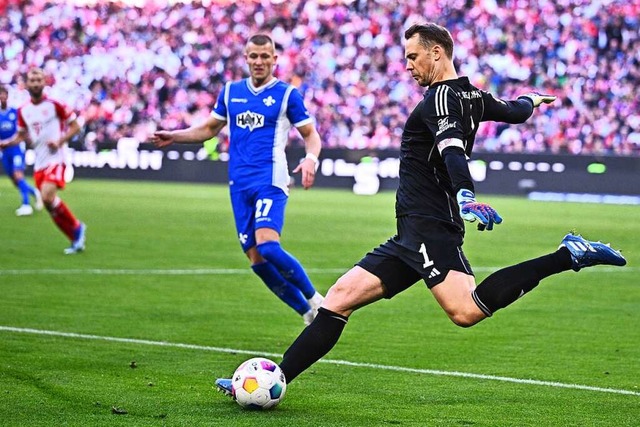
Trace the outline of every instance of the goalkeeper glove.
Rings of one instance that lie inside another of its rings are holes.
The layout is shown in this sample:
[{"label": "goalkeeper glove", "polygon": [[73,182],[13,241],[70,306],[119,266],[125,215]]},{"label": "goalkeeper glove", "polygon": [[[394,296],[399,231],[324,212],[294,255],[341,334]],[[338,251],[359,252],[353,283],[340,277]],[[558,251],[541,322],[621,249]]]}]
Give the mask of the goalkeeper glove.
[{"label": "goalkeeper glove", "polygon": [[547,95],[541,94],[534,92],[530,92],[532,93],[527,93],[519,96],[518,99],[523,98],[527,98],[531,100],[534,108],[539,107],[542,103],[549,104],[557,99],[557,97],[552,95]]},{"label": "goalkeeper glove", "polygon": [[485,203],[480,203],[476,201],[474,193],[472,191],[465,189],[461,189],[457,194],[457,200],[460,210],[460,214],[463,219],[470,222],[479,221],[478,230],[482,231],[486,229],[490,231],[493,229],[493,225],[502,223],[502,219],[498,213],[492,207]]}]

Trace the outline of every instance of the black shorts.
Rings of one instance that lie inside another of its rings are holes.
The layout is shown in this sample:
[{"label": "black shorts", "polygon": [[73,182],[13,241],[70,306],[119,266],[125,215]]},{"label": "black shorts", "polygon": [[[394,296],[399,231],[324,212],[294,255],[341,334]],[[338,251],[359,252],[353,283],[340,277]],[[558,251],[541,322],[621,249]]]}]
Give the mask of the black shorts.
[{"label": "black shorts", "polygon": [[380,278],[385,289],[385,298],[390,298],[412,286],[422,278],[430,289],[442,282],[450,270],[458,271],[473,275],[471,267],[462,250],[463,232],[448,224],[425,217],[415,216],[404,216],[397,219],[398,229],[398,234],[366,255],[357,265]]}]

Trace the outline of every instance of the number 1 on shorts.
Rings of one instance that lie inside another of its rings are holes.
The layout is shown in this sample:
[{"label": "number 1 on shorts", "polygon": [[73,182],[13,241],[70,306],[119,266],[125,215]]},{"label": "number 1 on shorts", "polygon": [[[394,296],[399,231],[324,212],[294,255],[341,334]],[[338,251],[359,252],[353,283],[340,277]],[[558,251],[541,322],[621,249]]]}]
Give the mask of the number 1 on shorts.
[{"label": "number 1 on shorts", "polygon": [[424,259],[423,268],[427,269],[426,268],[431,266],[435,263],[431,260],[430,260],[426,250],[426,246],[423,242],[420,247],[419,252],[423,255]]}]

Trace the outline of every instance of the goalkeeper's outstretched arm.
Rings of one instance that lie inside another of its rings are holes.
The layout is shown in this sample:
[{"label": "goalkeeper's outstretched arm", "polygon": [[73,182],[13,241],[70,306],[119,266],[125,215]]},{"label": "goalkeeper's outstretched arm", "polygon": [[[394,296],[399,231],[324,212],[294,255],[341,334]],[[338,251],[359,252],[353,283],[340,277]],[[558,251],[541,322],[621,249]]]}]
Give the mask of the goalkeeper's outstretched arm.
[{"label": "goalkeeper's outstretched arm", "polygon": [[495,121],[516,124],[525,122],[533,113],[534,109],[544,103],[549,104],[557,99],[555,96],[538,94],[533,92],[521,95],[515,100],[504,100],[496,98],[490,93],[482,91],[484,106],[484,112],[481,121]]}]

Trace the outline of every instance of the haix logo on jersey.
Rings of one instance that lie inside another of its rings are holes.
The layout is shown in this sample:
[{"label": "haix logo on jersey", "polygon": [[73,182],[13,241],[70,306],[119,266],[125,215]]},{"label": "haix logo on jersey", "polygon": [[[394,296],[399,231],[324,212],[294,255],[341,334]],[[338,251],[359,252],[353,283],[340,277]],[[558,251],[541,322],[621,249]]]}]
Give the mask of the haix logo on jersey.
[{"label": "haix logo on jersey", "polygon": [[457,122],[454,122],[450,124],[448,121],[448,117],[446,117],[439,120],[438,121],[438,126],[439,128],[437,132],[436,131],[436,136],[440,135],[442,133],[447,130],[447,129],[456,127]]},{"label": "haix logo on jersey", "polygon": [[231,98],[230,102],[233,103],[247,103],[248,101],[248,99],[244,98]]},{"label": "haix logo on jersey", "polygon": [[244,129],[248,127],[250,131],[252,131],[257,128],[260,128],[264,126],[265,116],[251,111],[244,111],[246,112],[236,115],[236,125],[240,128]]}]

